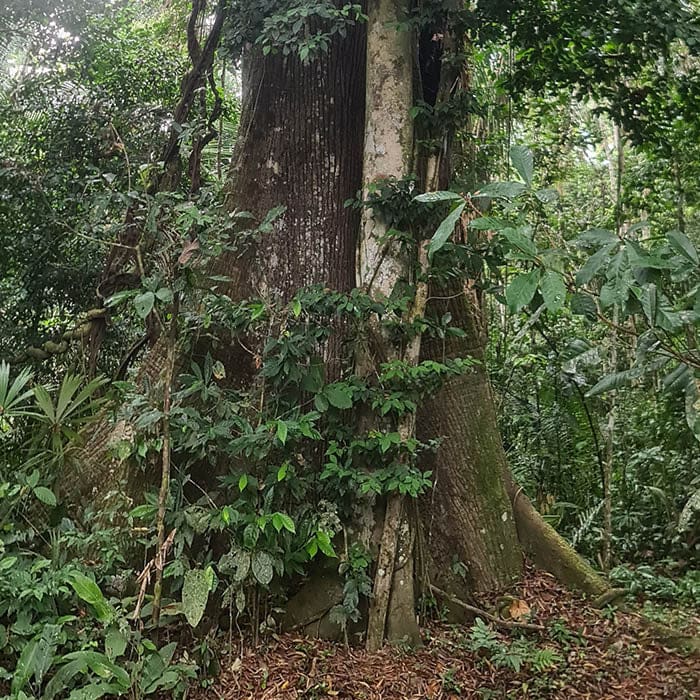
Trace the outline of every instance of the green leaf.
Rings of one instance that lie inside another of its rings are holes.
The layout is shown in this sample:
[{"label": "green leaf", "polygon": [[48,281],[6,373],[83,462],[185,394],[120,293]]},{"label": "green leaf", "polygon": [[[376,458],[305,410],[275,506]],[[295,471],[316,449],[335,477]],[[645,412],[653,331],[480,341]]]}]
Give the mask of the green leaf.
[{"label": "green leaf", "polygon": [[56,498],[53,492],[47,488],[42,486],[39,486],[35,488],[34,487],[33,492],[37,499],[49,506],[55,507],[57,503]]},{"label": "green leaf", "polygon": [[238,485],[240,493],[241,492],[243,492],[247,486],[248,482],[248,478],[247,474],[243,474],[239,479]]},{"label": "green leaf", "polygon": [[173,293],[171,289],[165,287],[158,289],[155,293],[156,298],[161,302],[168,303],[172,302],[173,298]]},{"label": "green leaf", "polygon": [[53,665],[54,657],[58,644],[61,632],[61,625],[55,624],[46,624],[38,641],[37,648],[34,660],[34,667],[33,671],[36,684],[40,686],[45,675]]},{"label": "green leaf", "polygon": [[525,306],[530,303],[537,289],[540,277],[540,272],[538,268],[528,273],[521,274],[515,277],[506,290],[506,300],[509,310],[513,313],[517,312]]},{"label": "green leaf", "polygon": [[424,203],[432,203],[446,201],[461,200],[465,199],[460,194],[448,191],[434,191],[421,194],[414,197],[414,201]]},{"label": "green leaf", "polygon": [[110,661],[107,656],[99,652],[87,650],[83,650],[66,654],[63,658],[67,660],[81,660],[89,666],[90,670],[101,678],[106,679],[112,678],[125,690],[129,688],[131,684],[130,678],[126,670],[118,666]]},{"label": "green leaf", "polygon": [[591,397],[629,385],[635,379],[639,376],[638,370],[622,370],[624,371],[610,373],[598,381],[586,394],[587,397]]},{"label": "green leaf", "polygon": [[288,434],[288,428],[286,422],[278,419],[277,424],[276,436],[283,446],[286,442]]},{"label": "green leaf", "polygon": [[563,305],[566,298],[566,286],[563,277],[560,273],[553,271],[546,271],[540,283],[540,288],[545,305],[548,311],[555,312],[559,310]]},{"label": "green leaf", "polygon": [[318,547],[322,553],[331,558],[336,558],[337,556],[331,543],[329,535],[323,531],[319,531],[316,536],[316,540]]},{"label": "green leaf", "polygon": [[60,668],[51,679],[46,687],[42,700],[52,700],[59,693],[64,693],[70,682],[77,674],[86,673],[89,668],[85,659],[81,657],[77,657],[67,663]]},{"label": "green leaf", "polygon": [[476,230],[485,230],[502,231],[503,229],[508,227],[508,223],[498,218],[487,216],[483,216],[473,219],[469,224],[469,228]]},{"label": "green leaf", "polygon": [[300,316],[302,309],[301,303],[298,299],[294,299],[292,303],[292,310],[295,317],[297,318]]},{"label": "green leaf", "polygon": [[511,245],[514,248],[524,255],[526,259],[532,260],[537,255],[537,246],[533,241],[520,231],[512,228],[504,228],[501,233]]},{"label": "green leaf", "polygon": [[[280,524],[284,529],[292,533],[296,532],[295,526],[293,521],[287,514],[283,513],[277,513],[272,517],[277,517]],[[278,531],[281,529],[277,527]]]},{"label": "green leaf", "polygon": [[116,293],[108,298],[105,302],[105,306],[109,308],[114,307],[137,295],[137,291],[132,289],[133,290],[124,290]]},{"label": "green leaf", "polygon": [[509,155],[511,162],[516,171],[529,187],[531,187],[534,168],[532,151],[524,145],[515,145],[511,147]]},{"label": "green leaf", "polygon": [[124,634],[117,627],[113,627],[108,630],[105,639],[105,655],[112,661],[125,653],[128,641]]},{"label": "green leaf", "polygon": [[271,555],[267,552],[263,551],[257,551],[253,553],[252,560],[252,570],[254,578],[262,585],[266,586],[272,581],[273,575],[273,564]]},{"label": "green leaf", "polygon": [[113,610],[103,595],[100,589],[94,581],[86,576],[78,573],[73,573],[68,580],[70,584],[81,599],[92,606],[99,621],[106,622],[113,618]]},{"label": "green leaf", "polygon": [[17,663],[12,680],[11,690],[14,697],[18,695],[20,690],[22,690],[34,672],[39,653],[39,642],[38,638],[34,638],[25,644],[23,648]]},{"label": "green leaf", "polygon": [[241,582],[247,577],[251,567],[251,563],[252,559],[251,554],[248,550],[238,550],[233,557],[230,564],[234,567],[234,580],[237,584]]},{"label": "green leaf", "polygon": [[609,261],[612,248],[611,246],[605,246],[590,257],[576,275],[576,284],[580,286],[584,285],[591,281],[606,262]]},{"label": "green leaf", "polygon": [[44,676],[53,664],[53,658],[56,651],[61,629],[61,625],[47,624],[42,631],[41,635],[36,637],[25,644],[18,660],[11,686],[13,696],[17,696],[29,679],[33,675],[38,686],[40,686]]},{"label": "green leaf", "polygon": [[693,244],[686,235],[679,231],[672,231],[667,234],[667,238],[671,247],[678,253],[696,265],[700,264],[698,253]]},{"label": "green leaf", "polygon": [[437,251],[441,249],[453,233],[456,225],[467,203],[463,202],[450,212],[450,213],[442,222],[431,239],[428,250],[428,255],[430,259]]},{"label": "green leaf", "polygon": [[575,240],[577,243],[587,245],[585,246],[593,245],[596,247],[612,245],[619,242],[617,235],[609,230],[605,229],[594,228],[587,230],[576,237]]},{"label": "green leaf", "polygon": [[134,302],[135,309],[137,314],[140,318],[145,319],[152,311],[155,301],[155,296],[153,292],[148,291],[135,297]]},{"label": "green leaf", "polygon": [[475,197],[484,197],[499,198],[511,200],[516,198],[525,192],[527,188],[526,185],[520,182],[495,182],[486,185],[472,195]]},{"label": "green leaf", "polygon": [[131,518],[150,518],[154,517],[158,509],[156,505],[147,504],[143,504],[132,509],[129,514]]},{"label": "green leaf", "polygon": [[330,384],[324,391],[324,396],[333,407],[342,410],[350,409],[352,406],[352,395],[351,390],[347,386],[340,384]]},{"label": "green leaf", "polygon": [[193,628],[197,626],[202,619],[208,599],[210,590],[210,577],[205,570],[199,569],[192,569],[185,572],[182,593],[182,609],[188,622]]},{"label": "green leaf", "polygon": [[597,307],[594,299],[587,294],[577,293],[572,296],[570,306],[572,314],[579,315],[586,317],[588,320],[595,321],[597,318]]}]

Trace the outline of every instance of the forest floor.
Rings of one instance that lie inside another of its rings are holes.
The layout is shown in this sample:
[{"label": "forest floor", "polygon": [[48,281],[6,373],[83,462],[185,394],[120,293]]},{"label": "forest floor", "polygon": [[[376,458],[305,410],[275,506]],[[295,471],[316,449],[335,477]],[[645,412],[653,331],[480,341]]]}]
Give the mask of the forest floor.
[{"label": "forest floor", "polygon": [[[271,635],[256,649],[245,647],[211,687],[194,692],[190,697],[225,700],[243,699],[270,700],[337,698],[351,700],[422,700],[527,698],[631,700],[665,698],[672,700],[700,698],[700,656],[674,651],[653,638],[639,614],[592,608],[585,600],[561,588],[548,574],[530,572],[511,604],[517,618],[544,626],[544,631],[500,631],[492,634],[487,628],[431,623],[424,628],[424,647],[411,651],[394,646],[375,653],[337,643],[308,639],[295,634]],[[686,612],[675,618],[685,634],[699,635],[700,611]]]}]

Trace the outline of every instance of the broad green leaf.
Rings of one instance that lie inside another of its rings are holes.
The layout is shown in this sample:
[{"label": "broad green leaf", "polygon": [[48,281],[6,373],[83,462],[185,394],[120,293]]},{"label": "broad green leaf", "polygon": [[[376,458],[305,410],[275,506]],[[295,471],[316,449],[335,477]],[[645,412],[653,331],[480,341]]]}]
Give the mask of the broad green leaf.
[{"label": "broad green leaf", "polygon": [[97,700],[106,696],[111,696],[120,695],[124,692],[124,688],[116,684],[105,682],[93,683],[85,687],[73,690],[67,700]]},{"label": "broad green leaf", "polygon": [[104,679],[112,679],[121,686],[124,691],[132,685],[127,671],[109,660],[107,656],[99,652],[88,650],[83,650],[66,654],[63,658],[67,660],[80,660],[84,661],[93,673]]},{"label": "broad green leaf", "polygon": [[0,571],[4,571],[10,569],[15,565],[18,560],[18,558],[14,556],[4,557],[0,560]]},{"label": "broad green leaf", "polygon": [[611,245],[619,242],[617,235],[609,230],[605,229],[592,228],[582,233],[575,238],[575,242],[590,245],[594,245],[597,247]]},{"label": "broad green leaf", "polygon": [[145,319],[151,312],[154,306],[155,300],[155,296],[153,292],[147,291],[135,297],[134,302],[135,309],[137,314],[140,318]]},{"label": "broad green leaf", "polygon": [[116,293],[108,298],[105,302],[105,306],[109,308],[114,307],[137,295],[138,293],[137,291],[132,289],[133,290],[124,290]]},{"label": "broad green leaf", "polygon": [[430,241],[428,249],[428,255],[431,260],[434,254],[442,248],[453,233],[456,225],[467,203],[463,202],[450,212],[450,214],[443,220]]},{"label": "broad green leaf", "polygon": [[35,488],[34,487],[33,492],[37,499],[45,504],[50,506],[55,507],[57,503],[56,498],[53,492],[47,488],[42,486],[39,486]]},{"label": "broad green leaf", "polygon": [[576,315],[581,315],[592,321],[597,320],[597,307],[594,299],[587,294],[577,293],[572,296],[570,304],[571,312]]},{"label": "broad green leaf", "polygon": [[544,273],[540,284],[540,288],[545,305],[550,312],[556,312],[562,307],[566,298],[566,286],[563,277],[560,273],[551,270]]},{"label": "broad green leaf", "polygon": [[277,423],[276,436],[279,441],[283,446],[286,442],[288,434],[288,428],[286,422],[278,419]]},{"label": "broad green leaf", "polygon": [[352,407],[352,394],[349,387],[339,384],[331,384],[324,389],[324,396],[333,407],[342,410],[348,409]]},{"label": "broad green leaf", "polygon": [[615,390],[628,385],[639,376],[639,372],[633,369],[610,373],[599,380],[586,394],[587,397],[590,397],[602,394],[606,392]]},{"label": "broad green leaf", "polygon": [[508,227],[508,223],[498,218],[487,216],[483,216],[473,219],[469,224],[469,228],[476,230],[485,230],[502,231],[503,229]]},{"label": "broad green leaf", "polygon": [[501,233],[511,245],[514,248],[522,254],[520,257],[531,260],[537,255],[537,247],[535,243],[523,233],[517,229],[509,228],[504,228]]},{"label": "broad green leaf", "polygon": [[108,630],[105,639],[105,653],[109,660],[113,661],[120,656],[123,655],[126,650],[128,641],[125,635],[117,627],[113,627]]},{"label": "broad green leaf", "polygon": [[47,673],[53,664],[54,658],[61,632],[61,625],[55,624],[46,624],[38,641],[35,657],[33,673],[36,684],[40,686],[46,673]]},{"label": "broad green leaf", "polygon": [[295,533],[295,526],[293,521],[287,514],[278,512],[273,515],[273,525],[278,532],[283,528],[290,532]]},{"label": "broad green leaf", "polygon": [[251,553],[247,550],[238,550],[232,558],[231,564],[234,568],[234,581],[238,583],[242,582],[247,577],[251,567]]},{"label": "broad green leaf", "polygon": [[243,474],[239,479],[238,486],[239,487],[239,491],[243,492],[247,486],[248,482],[248,478],[247,474]]},{"label": "broad green leaf", "polygon": [[78,573],[74,573],[69,577],[68,581],[80,598],[87,603],[91,605],[98,620],[104,622],[111,620],[113,616],[113,610],[103,595],[100,589],[94,581],[86,576]]},{"label": "broad green leaf", "polygon": [[414,198],[414,201],[425,203],[432,203],[446,201],[461,200],[465,199],[460,194],[448,191],[431,191],[433,192],[428,192],[418,195]]},{"label": "broad green leaf", "polygon": [[509,310],[514,313],[518,311],[528,304],[532,299],[537,289],[540,278],[540,272],[538,268],[527,273],[520,274],[514,278],[506,290],[505,296]]},{"label": "broad green leaf", "polygon": [[206,571],[199,569],[192,569],[185,572],[182,593],[182,609],[188,622],[192,627],[196,627],[202,619],[208,599],[210,590],[210,579]]},{"label": "broad green leaf", "polygon": [[134,508],[130,511],[129,516],[133,518],[150,518],[154,517],[158,509],[156,505],[148,504],[144,504]]},{"label": "broad green leaf", "polygon": [[173,294],[172,290],[166,287],[158,289],[155,293],[156,298],[160,301],[165,303],[169,303],[173,301]]},{"label": "broad green leaf", "polygon": [[533,155],[530,149],[523,145],[513,145],[510,150],[510,159],[513,166],[516,171],[529,187],[532,185],[532,180],[534,168],[533,159]]},{"label": "broad green leaf", "polygon": [[273,564],[271,555],[267,552],[263,551],[255,551],[252,556],[252,571],[255,578],[260,584],[266,586],[272,581],[273,575]]},{"label": "broad green leaf", "polygon": [[336,558],[337,555],[333,547],[331,542],[330,537],[327,533],[323,531],[319,531],[316,536],[316,540],[318,547],[322,553],[331,558]]},{"label": "broad green leaf", "polygon": [[65,693],[66,688],[70,686],[70,682],[76,675],[86,673],[88,669],[88,665],[86,661],[83,657],[78,656],[62,666],[59,669],[51,679],[47,685],[43,695],[42,700],[51,700],[60,693]]},{"label": "broad green leaf", "polygon": [[484,186],[472,196],[474,197],[486,197],[508,199],[515,199],[526,191],[526,185],[520,182],[495,182]]},{"label": "broad green leaf", "polygon": [[34,673],[39,653],[39,642],[38,638],[34,638],[25,644],[20,655],[13,675],[11,689],[13,696],[17,696],[24,687]]},{"label": "broad green leaf", "polygon": [[696,248],[686,235],[679,231],[672,231],[667,234],[667,238],[672,248],[678,253],[683,256],[696,265],[700,264],[700,262]]},{"label": "broad green leaf", "polygon": [[610,256],[612,248],[606,245],[590,257],[576,275],[576,284],[579,286],[589,283],[600,270],[606,262],[610,260]]}]

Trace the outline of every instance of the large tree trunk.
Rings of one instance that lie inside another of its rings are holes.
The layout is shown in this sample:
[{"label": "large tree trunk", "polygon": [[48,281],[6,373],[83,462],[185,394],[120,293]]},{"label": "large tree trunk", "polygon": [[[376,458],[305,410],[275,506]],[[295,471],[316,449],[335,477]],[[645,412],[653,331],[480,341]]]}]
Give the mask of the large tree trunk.
[{"label": "large tree trunk", "polygon": [[233,255],[222,256],[218,269],[233,278],[228,290],[237,298],[254,295],[287,300],[301,287],[318,284],[346,292],[355,284],[354,264],[359,218],[357,209],[344,207],[346,200],[354,198],[361,186],[362,155],[364,122],[365,42],[363,27],[350,29],[346,39],[333,41],[327,53],[305,66],[295,56],[264,55],[255,47],[243,60],[243,105],[239,134],[228,187],[230,208],[251,212],[259,222],[272,209],[281,205],[287,209],[275,220],[272,231],[240,259]]},{"label": "large tree trunk", "polygon": [[[277,206],[287,207],[275,221],[271,231],[239,253],[226,253],[218,262],[216,271],[231,278],[222,287],[234,300],[258,295],[273,301],[290,299],[300,287],[315,284],[346,291],[355,285],[355,254],[359,230],[363,231],[358,280],[366,287],[384,253],[379,251],[382,228],[367,211],[363,224],[359,210],[343,206],[362,186],[363,151],[366,180],[383,175],[400,177],[409,173],[411,126],[409,117],[415,36],[390,28],[388,15],[399,18],[402,0],[373,0],[370,10],[370,32],[368,108],[365,125],[365,27],[350,28],[347,38],[335,37],[327,53],[305,66],[294,56],[264,55],[254,47],[244,59],[244,93],[240,132],[228,189],[228,207],[251,212],[258,221]],[[506,493],[507,470],[485,368],[479,364],[471,373],[451,381],[418,411],[418,439],[441,437],[443,441],[433,462],[435,488],[421,501],[422,531],[417,533],[427,574],[441,588],[465,598],[473,592],[505,587],[521,574],[522,560],[510,499]],[[423,344],[422,357],[438,359],[470,355],[483,360],[486,338],[478,301],[469,288],[433,289],[429,313],[440,316],[447,311],[466,331],[466,338]],[[389,593],[389,611],[378,634],[396,638],[418,636],[413,609],[412,532],[387,544],[393,549]],[[388,254],[375,281],[387,295],[404,269],[404,262]],[[332,581],[310,601],[325,599],[328,609],[339,600],[338,580]],[[229,374],[245,377],[256,370],[247,354],[248,369],[229,353]],[[307,615],[309,596],[295,610],[297,619],[317,622],[320,632],[322,614]],[[401,527],[407,510],[401,502],[385,508]],[[432,161],[421,172],[440,173],[440,161]],[[146,365],[158,367],[157,347],[152,349]],[[426,174],[426,187],[441,184]],[[550,537],[551,552],[561,543]],[[516,508],[522,510],[526,502],[515,499]],[[545,528],[535,539],[552,533]]]},{"label": "large tree trunk", "polygon": [[[432,579],[441,588],[462,597],[474,592],[502,589],[519,577],[522,571],[522,555],[517,537],[511,504],[504,486],[503,475],[507,468],[487,373],[484,364],[478,364],[470,372],[448,382],[419,412],[419,424],[422,437],[438,436],[443,439],[433,462],[435,486],[422,503],[426,553]],[[432,311],[438,317],[451,312],[454,321],[466,331],[465,337],[426,344],[424,356],[436,359],[470,356],[483,363],[486,339],[479,300],[472,290],[440,288],[435,294],[453,299],[434,301]]]}]

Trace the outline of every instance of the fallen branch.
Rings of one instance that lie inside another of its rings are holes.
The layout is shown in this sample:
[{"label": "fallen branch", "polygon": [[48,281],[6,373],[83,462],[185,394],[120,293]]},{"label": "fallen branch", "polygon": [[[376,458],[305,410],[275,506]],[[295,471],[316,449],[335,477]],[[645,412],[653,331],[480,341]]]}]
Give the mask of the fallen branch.
[{"label": "fallen branch", "polygon": [[430,590],[437,595],[449,601],[467,611],[479,616],[483,617],[497,625],[506,629],[521,629],[541,632],[545,631],[545,627],[541,625],[530,623],[523,623],[501,619],[477,607],[471,605],[465,602],[453,595],[429,583]]}]

